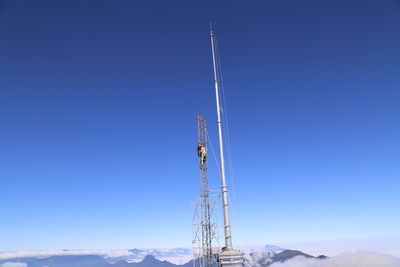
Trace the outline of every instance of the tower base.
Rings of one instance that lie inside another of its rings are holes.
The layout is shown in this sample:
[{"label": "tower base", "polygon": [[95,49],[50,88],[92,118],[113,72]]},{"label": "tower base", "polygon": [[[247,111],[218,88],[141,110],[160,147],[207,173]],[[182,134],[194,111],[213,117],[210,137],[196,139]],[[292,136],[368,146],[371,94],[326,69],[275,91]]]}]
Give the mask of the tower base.
[{"label": "tower base", "polygon": [[217,255],[218,265],[220,267],[243,267],[243,257],[244,253],[241,252],[236,250],[223,250]]}]

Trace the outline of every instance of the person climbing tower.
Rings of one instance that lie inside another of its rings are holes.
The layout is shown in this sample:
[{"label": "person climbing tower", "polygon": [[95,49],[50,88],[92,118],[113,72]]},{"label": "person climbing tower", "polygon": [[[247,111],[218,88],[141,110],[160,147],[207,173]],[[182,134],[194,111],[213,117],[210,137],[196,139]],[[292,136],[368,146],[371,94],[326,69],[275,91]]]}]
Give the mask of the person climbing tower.
[{"label": "person climbing tower", "polygon": [[200,160],[200,167],[203,168],[205,164],[207,155],[207,153],[206,149],[204,145],[199,143],[197,147],[198,156]]}]

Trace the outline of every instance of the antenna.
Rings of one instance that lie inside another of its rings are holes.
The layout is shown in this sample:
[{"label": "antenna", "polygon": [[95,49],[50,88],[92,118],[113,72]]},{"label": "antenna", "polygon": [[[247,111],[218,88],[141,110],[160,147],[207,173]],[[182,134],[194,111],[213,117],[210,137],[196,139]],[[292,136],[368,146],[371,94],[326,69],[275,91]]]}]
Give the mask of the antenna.
[{"label": "antenna", "polygon": [[212,52],[212,56],[213,72],[216,101],[217,119],[218,133],[219,145],[220,159],[221,181],[221,186],[222,200],[224,219],[224,225],[225,247],[218,254],[218,261],[220,267],[239,267],[243,266],[243,253],[234,249],[232,244],[231,227],[229,214],[228,193],[225,172],[224,153],[223,142],[221,113],[218,76],[217,70],[216,47],[215,36],[212,28],[212,24],[210,24],[210,35]]},{"label": "antenna", "polygon": [[[212,52],[213,71],[214,77],[214,83],[216,99],[217,116],[217,120],[219,145],[220,158],[221,180],[221,186],[223,206],[224,222],[225,246],[227,250],[231,250],[232,248],[231,228],[229,215],[228,194],[226,182],[225,171],[224,154],[223,143],[221,113],[219,93],[219,85],[218,80],[216,60],[215,51],[215,37],[211,27],[210,32]],[[212,25],[209,26],[212,27]]]}]

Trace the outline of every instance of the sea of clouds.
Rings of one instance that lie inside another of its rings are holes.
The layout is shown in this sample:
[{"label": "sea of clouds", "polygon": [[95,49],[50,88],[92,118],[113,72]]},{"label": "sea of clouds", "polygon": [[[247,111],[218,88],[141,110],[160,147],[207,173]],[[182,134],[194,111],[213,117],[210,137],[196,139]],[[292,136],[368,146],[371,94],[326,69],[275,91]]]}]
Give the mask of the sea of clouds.
[{"label": "sea of clouds", "polygon": [[382,236],[374,237],[354,238],[344,239],[326,240],[314,241],[295,243],[288,243],[278,244],[280,246],[301,251],[311,255],[318,255],[322,254],[331,257],[345,253],[355,253],[359,251],[371,251],[379,253],[393,256],[400,259],[400,235],[395,236]]},{"label": "sea of clouds", "polygon": [[[322,259],[307,258],[300,256],[293,258],[282,263],[275,263],[269,266],[272,267],[400,267],[400,259],[395,257],[384,254],[373,252],[359,252],[355,253],[347,253],[343,254],[333,257],[321,260]],[[7,262],[0,265],[0,267],[28,267],[26,263],[20,262]]]},{"label": "sea of clouds", "polygon": [[[130,263],[135,262],[141,262],[147,255],[151,255],[162,261],[167,261],[174,264],[181,265],[190,261],[193,256],[191,250],[187,249],[145,249],[141,250],[115,249],[96,249],[92,250],[54,250],[30,251],[0,252],[0,260],[8,260],[27,257],[40,258],[47,258],[53,256],[74,256],[97,255],[102,257],[111,263],[113,263],[119,260],[123,260]],[[27,266],[15,265],[4,265],[0,264],[0,267],[25,267]]]},{"label": "sea of clouds", "polygon": [[27,267],[27,264],[22,262],[5,262],[7,263],[0,264],[0,267]]},{"label": "sea of clouds", "polygon": [[390,256],[383,254],[372,252],[358,252],[356,253],[349,253],[343,254],[330,258],[322,260],[310,258],[299,256],[281,263],[274,263],[269,267],[400,267],[400,259]]},{"label": "sea of clouds", "polygon": [[54,250],[32,251],[26,251],[4,252],[0,252],[0,259],[22,258],[27,257],[44,258],[54,256],[68,256],[91,255],[98,255],[102,256],[106,258],[111,258],[124,256],[128,256],[132,254],[129,250],[117,250],[102,249],[98,250]]}]

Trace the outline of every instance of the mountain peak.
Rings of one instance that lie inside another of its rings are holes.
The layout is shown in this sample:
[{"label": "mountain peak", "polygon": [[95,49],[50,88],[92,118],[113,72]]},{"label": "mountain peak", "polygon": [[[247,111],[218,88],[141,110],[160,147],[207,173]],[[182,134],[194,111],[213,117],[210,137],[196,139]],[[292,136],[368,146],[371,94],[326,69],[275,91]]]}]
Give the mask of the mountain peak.
[{"label": "mountain peak", "polygon": [[154,257],[155,256],[148,254],[150,255],[146,255],[142,261],[142,262],[149,263],[160,262],[159,260]]}]

